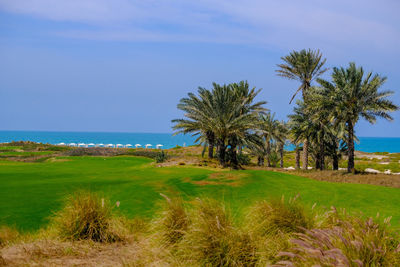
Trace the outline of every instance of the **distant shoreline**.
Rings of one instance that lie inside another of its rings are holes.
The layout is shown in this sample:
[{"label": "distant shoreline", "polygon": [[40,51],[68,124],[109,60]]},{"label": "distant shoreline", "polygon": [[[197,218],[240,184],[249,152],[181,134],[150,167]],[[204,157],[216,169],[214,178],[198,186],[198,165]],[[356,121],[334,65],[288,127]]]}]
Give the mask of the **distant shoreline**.
[{"label": "distant shoreline", "polygon": [[[180,134],[174,137],[172,133],[139,133],[117,132],[69,132],[47,131],[14,131],[8,130],[6,131],[0,131],[0,142],[23,141],[30,141],[53,144],[64,143],[68,144],[69,143],[120,144],[124,145],[129,144],[133,145],[140,144],[143,146],[150,143],[154,149],[157,144],[162,144],[164,149],[166,149],[178,146],[189,146],[195,144],[196,137],[192,137],[191,135],[184,135]],[[355,150],[370,153],[377,152],[400,153],[400,137],[359,137],[360,143],[355,145]],[[294,145],[286,145],[285,150],[290,151],[294,150]]]}]

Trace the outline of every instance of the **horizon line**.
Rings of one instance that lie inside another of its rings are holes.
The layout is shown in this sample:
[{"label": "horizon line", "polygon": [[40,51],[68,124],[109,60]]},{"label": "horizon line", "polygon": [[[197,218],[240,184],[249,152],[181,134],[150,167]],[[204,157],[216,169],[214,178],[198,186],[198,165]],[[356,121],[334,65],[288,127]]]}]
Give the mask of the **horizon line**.
[{"label": "horizon line", "polygon": [[[0,132],[45,132],[64,133],[117,133],[136,134],[175,134],[172,132],[138,132],[118,131],[67,131],[47,130],[0,130]],[[400,136],[364,136],[360,135],[357,137],[376,138],[400,138]],[[182,134],[185,135],[192,135],[190,134]]]}]

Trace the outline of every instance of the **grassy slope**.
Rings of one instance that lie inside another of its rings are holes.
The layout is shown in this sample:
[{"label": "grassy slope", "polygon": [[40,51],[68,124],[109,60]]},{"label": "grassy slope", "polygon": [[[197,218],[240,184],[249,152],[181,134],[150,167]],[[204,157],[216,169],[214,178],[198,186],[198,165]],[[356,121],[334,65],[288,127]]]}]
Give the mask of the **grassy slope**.
[{"label": "grassy slope", "polygon": [[[48,161],[40,163],[28,163],[4,161],[0,161],[0,224],[14,225],[25,230],[34,230],[46,223],[51,211],[59,208],[65,195],[78,189],[88,189],[96,191],[102,191],[114,201],[121,200],[121,212],[131,216],[151,216],[155,208],[155,202],[160,198],[159,193],[163,192],[170,195],[179,191],[184,197],[207,196],[223,199],[235,210],[240,211],[258,199],[264,199],[273,196],[279,197],[283,195],[288,197],[300,193],[302,201],[311,205],[316,202],[320,206],[331,206],[344,207],[353,211],[362,211],[367,215],[374,216],[378,211],[383,216],[393,216],[393,225],[400,226],[400,213],[397,202],[400,197],[400,189],[367,185],[322,182],[282,173],[257,170],[235,171],[209,169],[183,166],[158,168],[148,164],[152,161],[144,158],[130,157],[68,157],[64,162],[62,157],[57,161]],[[213,177],[214,172],[220,172],[221,176]]]}]

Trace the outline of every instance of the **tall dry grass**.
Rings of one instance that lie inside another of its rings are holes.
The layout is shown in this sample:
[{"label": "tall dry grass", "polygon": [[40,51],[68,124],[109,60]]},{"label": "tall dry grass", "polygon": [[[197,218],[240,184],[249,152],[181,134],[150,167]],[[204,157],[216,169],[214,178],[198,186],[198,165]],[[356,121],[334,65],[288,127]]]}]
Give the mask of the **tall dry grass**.
[{"label": "tall dry grass", "polygon": [[222,203],[209,199],[197,199],[194,203],[190,215],[190,224],[187,231],[179,245],[178,256],[184,260],[193,264],[197,264],[201,266],[255,266],[257,261],[256,248],[249,234],[233,224],[233,220],[230,212]]},{"label": "tall dry grass", "polygon": [[245,217],[245,221],[244,227],[248,233],[252,236],[252,240],[256,243],[258,259],[258,264],[263,266],[275,263],[279,260],[276,255],[281,251],[289,250],[291,245],[289,241],[295,232],[303,232],[307,229],[311,229],[315,224],[315,217],[312,211],[305,208],[298,200],[299,196],[286,200],[282,195],[281,199],[274,199],[267,201],[259,201],[249,208]]},{"label": "tall dry grass", "polygon": [[178,197],[172,198],[172,199],[161,193],[165,200],[161,205],[161,209],[157,214],[156,212],[155,218],[152,223],[153,229],[157,241],[166,246],[174,245],[181,241],[181,240],[186,233],[190,222],[187,212],[182,199]]},{"label": "tall dry grass", "polygon": [[13,228],[6,226],[0,226],[0,248],[7,245],[11,244],[11,243],[16,241],[20,236],[20,235],[19,231],[14,228]]},{"label": "tall dry grass", "polygon": [[67,198],[64,208],[54,214],[51,225],[56,231],[61,238],[68,240],[90,240],[98,242],[113,242],[123,240],[127,232],[120,218],[116,217],[114,213],[113,208],[108,200],[100,197],[98,194],[94,193],[81,191],[67,197]]},{"label": "tall dry grass", "polygon": [[364,219],[344,213],[340,215],[334,208],[327,213],[326,220],[323,228],[308,229],[303,233],[297,233],[295,238],[291,240],[292,246],[287,252],[281,252],[276,256],[285,258],[280,262],[275,266],[382,266],[400,266],[400,244],[399,236],[394,233],[390,228],[390,218],[385,219],[383,223],[379,223],[371,218]]},{"label": "tall dry grass", "polygon": [[[221,202],[210,199],[197,199],[186,203],[180,198],[169,198],[163,195],[165,199],[161,209],[150,222],[140,220],[130,220],[117,215],[107,200],[102,203],[101,197],[96,194],[85,192],[80,192],[69,197],[64,208],[54,215],[51,225],[58,236],[65,240],[69,248],[81,244],[95,244],[96,248],[126,249],[131,252],[116,254],[126,257],[120,261],[127,266],[400,266],[400,239],[390,226],[390,219],[386,219],[383,223],[379,220],[350,214],[333,208],[328,211],[319,213],[302,205],[297,197],[287,200],[283,198],[259,202],[250,207],[242,220],[235,220],[230,210]],[[31,247],[32,261],[47,260],[47,255],[54,257],[67,257],[70,262],[72,257],[62,249],[56,250],[47,250],[41,247],[53,242],[40,242],[40,251]],[[8,229],[0,233],[0,241],[4,244],[10,244],[10,240],[16,240],[12,230]],[[140,232],[137,239],[125,239],[133,232]],[[18,262],[19,256],[14,261],[11,255],[3,256],[7,261]],[[108,244],[120,240],[128,240],[122,243]],[[24,263],[30,263],[25,258]]]},{"label": "tall dry grass", "polygon": [[251,231],[260,236],[266,236],[272,233],[282,232],[285,233],[301,232],[314,226],[315,222],[314,217],[310,210],[307,210],[299,201],[297,196],[286,201],[284,197],[280,199],[274,199],[267,201],[261,201],[249,208],[249,213],[247,216],[247,222]]}]

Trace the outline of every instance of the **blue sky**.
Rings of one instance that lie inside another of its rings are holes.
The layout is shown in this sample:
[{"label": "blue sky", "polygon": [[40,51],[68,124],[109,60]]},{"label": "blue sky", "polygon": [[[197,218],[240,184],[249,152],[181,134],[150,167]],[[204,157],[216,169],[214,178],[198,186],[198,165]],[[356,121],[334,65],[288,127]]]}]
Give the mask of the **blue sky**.
[{"label": "blue sky", "polygon": [[[248,80],[251,85],[263,89],[259,99],[268,101],[267,107],[280,119],[285,119],[294,106],[287,103],[299,84],[276,76],[274,71],[281,58],[292,50],[305,48],[320,49],[327,58],[327,67],[346,66],[351,60],[368,70],[387,76],[388,80],[382,89],[396,92],[391,100],[400,105],[400,2],[395,0],[368,1],[364,0],[339,1],[250,0],[246,1],[230,0],[164,1],[90,0],[0,0],[0,119],[0,130],[105,131],[138,132],[171,132],[171,119],[183,116],[176,108],[179,99],[199,86],[210,87],[212,82],[225,83]],[[400,112],[395,112],[393,122],[378,121],[374,126],[361,120],[356,129],[359,136],[400,136]]]}]

